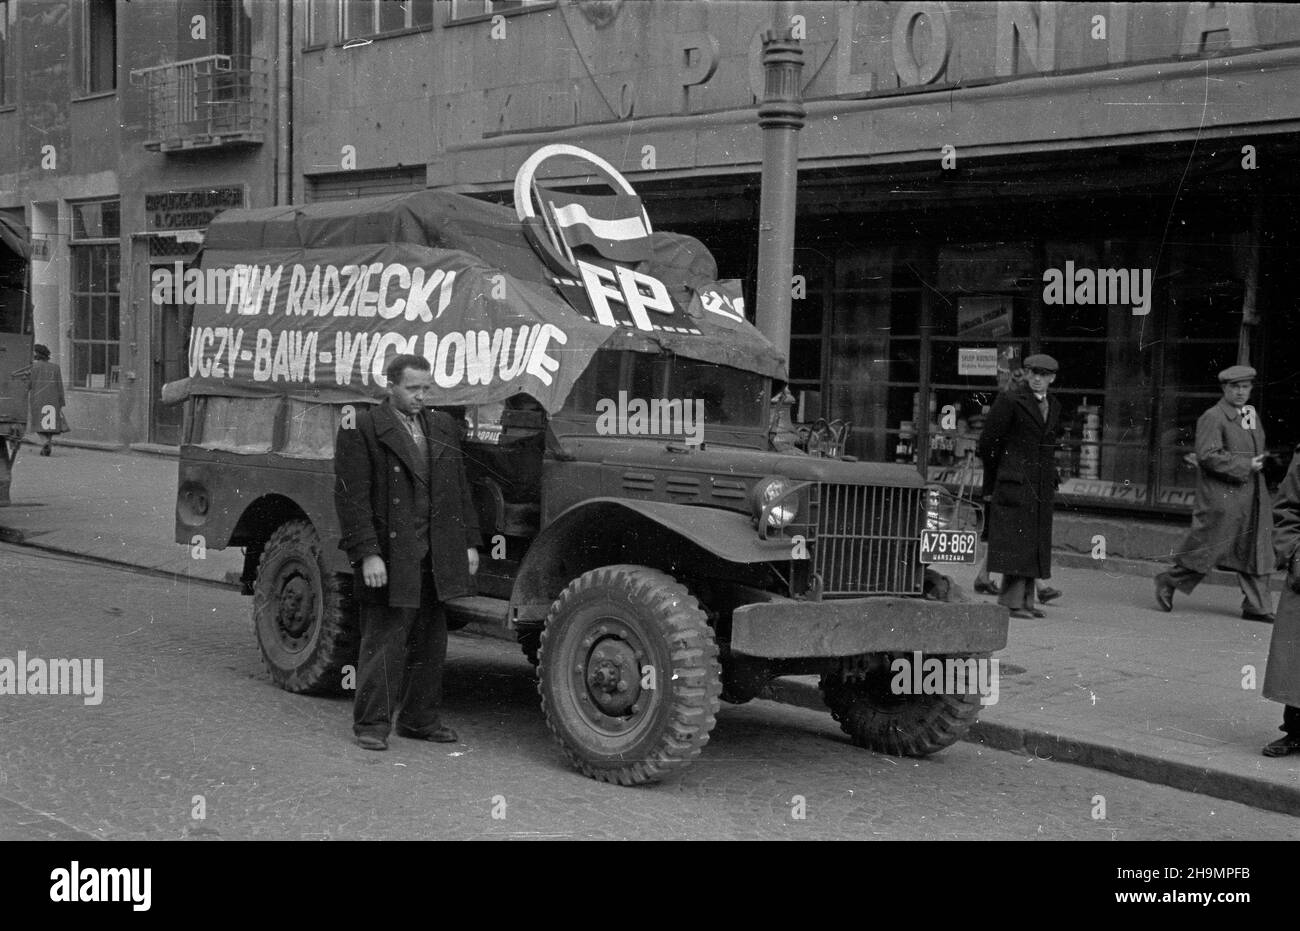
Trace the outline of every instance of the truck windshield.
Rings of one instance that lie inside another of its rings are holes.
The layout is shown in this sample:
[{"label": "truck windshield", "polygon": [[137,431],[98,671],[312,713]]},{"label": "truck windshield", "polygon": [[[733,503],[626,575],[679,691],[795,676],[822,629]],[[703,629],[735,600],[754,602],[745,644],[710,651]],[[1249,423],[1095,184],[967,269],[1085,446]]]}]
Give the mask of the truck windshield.
[{"label": "truck windshield", "polygon": [[595,418],[600,411],[599,402],[607,401],[625,408],[633,401],[666,403],[703,401],[704,425],[746,429],[766,429],[766,406],[769,383],[764,376],[741,370],[666,354],[658,355],[619,350],[600,352],[577,382],[563,409],[566,414]]}]

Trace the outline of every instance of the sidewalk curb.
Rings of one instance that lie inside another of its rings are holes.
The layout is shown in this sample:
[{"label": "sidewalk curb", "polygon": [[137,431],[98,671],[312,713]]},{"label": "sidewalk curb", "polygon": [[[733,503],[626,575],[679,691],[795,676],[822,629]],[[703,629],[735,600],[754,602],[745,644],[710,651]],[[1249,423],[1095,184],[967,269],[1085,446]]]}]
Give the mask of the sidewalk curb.
[{"label": "sidewalk curb", "polygon": [[79,552],[63,547],[45,545],[34,539],[30,539],[20,530],[0,525],[0,544],[7,544],[84,561],[95,564],[170,580],[195,583],[232,590],[239,591],[241,585],[236,581],[224,581],[168,571],[132,563]]},{"label": "sidewalk curb", "polygon": [[[978,720],[964,740],[994,749],[1034,756],[1042,760],[1074,764],[1126,777],[1294,816],[1300,816],[1300,788],[1294,788],[1191,764],[1036,730]],[[768,686],[760,697],[816,711],[828,712],[817,687],[794,679],[776,679]]]}]

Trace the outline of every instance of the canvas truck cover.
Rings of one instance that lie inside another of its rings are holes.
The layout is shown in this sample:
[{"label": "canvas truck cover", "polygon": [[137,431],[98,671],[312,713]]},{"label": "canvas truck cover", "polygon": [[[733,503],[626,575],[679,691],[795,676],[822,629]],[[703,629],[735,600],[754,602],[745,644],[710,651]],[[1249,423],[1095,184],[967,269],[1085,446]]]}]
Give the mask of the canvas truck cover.
[{"label": "canvas truck cover", "polygon": [[[186,279],[205,292],[195,308],[189,358],[189,393],[251,396],[272,395],[339,403],[383,396],[385,359],[398,352],[426,356],[433,366],[436,405],[488,404],[525,391],[552,413],[558,410],[599,348],[664,351],[783,379],[785,359],[735,308],[741,305],[735,284],[716,282],[716,263],[697,239],[672,233],[652,232],[649,258],[629,265],[606,261],[584,281],[555,274],[533,251],[513,210],[458,194],[424,191],[303,206],[227,210],[208,229],[199,271],[189,270]],[[652,307],[633,314],[627,290],[637,289]],[[603,290],[601,314],[586,297],[592,287]]]}]

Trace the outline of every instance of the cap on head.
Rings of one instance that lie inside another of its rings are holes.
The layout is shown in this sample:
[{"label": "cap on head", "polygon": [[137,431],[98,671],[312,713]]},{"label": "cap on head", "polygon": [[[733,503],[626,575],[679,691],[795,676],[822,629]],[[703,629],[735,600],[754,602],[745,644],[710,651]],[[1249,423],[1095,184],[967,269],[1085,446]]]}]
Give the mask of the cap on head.
[{"label": "cap on head", "polygon": [[42,344],[35,344],[33,348],[33,353],[36,358],[44,360],[48,360],[50,357],[50,351],[48,347]]},{"label": "cap on head", "polygon": [[1242,365],[1233,365],[1221,371],[1218,376],[1218,379],[1221,384],[1225,384],[1237,381],[1252,380],[1256,377],[1257,373],[1253,367]]},{"label": "cap on head", "polygon": [[1050,373],[1056,373],[1059,367],[1057,361],[1051,356],[1044,354],[1036,354],[1030,356],[1024,360],[1024,368],[1027,370],[1038,370]]}]

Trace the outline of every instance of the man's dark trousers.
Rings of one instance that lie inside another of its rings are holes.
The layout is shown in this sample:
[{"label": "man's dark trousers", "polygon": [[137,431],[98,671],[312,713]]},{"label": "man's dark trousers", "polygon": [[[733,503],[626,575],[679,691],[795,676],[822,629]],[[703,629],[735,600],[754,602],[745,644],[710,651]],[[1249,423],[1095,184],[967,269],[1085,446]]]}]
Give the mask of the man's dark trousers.
[{"label": "man's dark trousers", "polygon": [[426,732],[439,728],[444,664],[447,647],[447,630],[445,614],[438,600],[432,574],[430,557],[426,554],[421,566],[422,585],[419,608],[393,608],[386,605],[366,604],[361,605],[361,645],[356,679],[357,689],[354,705],[354,732],[359,736],[364,733],[387,738],[394,714],[400,708],[402,730]]}]

